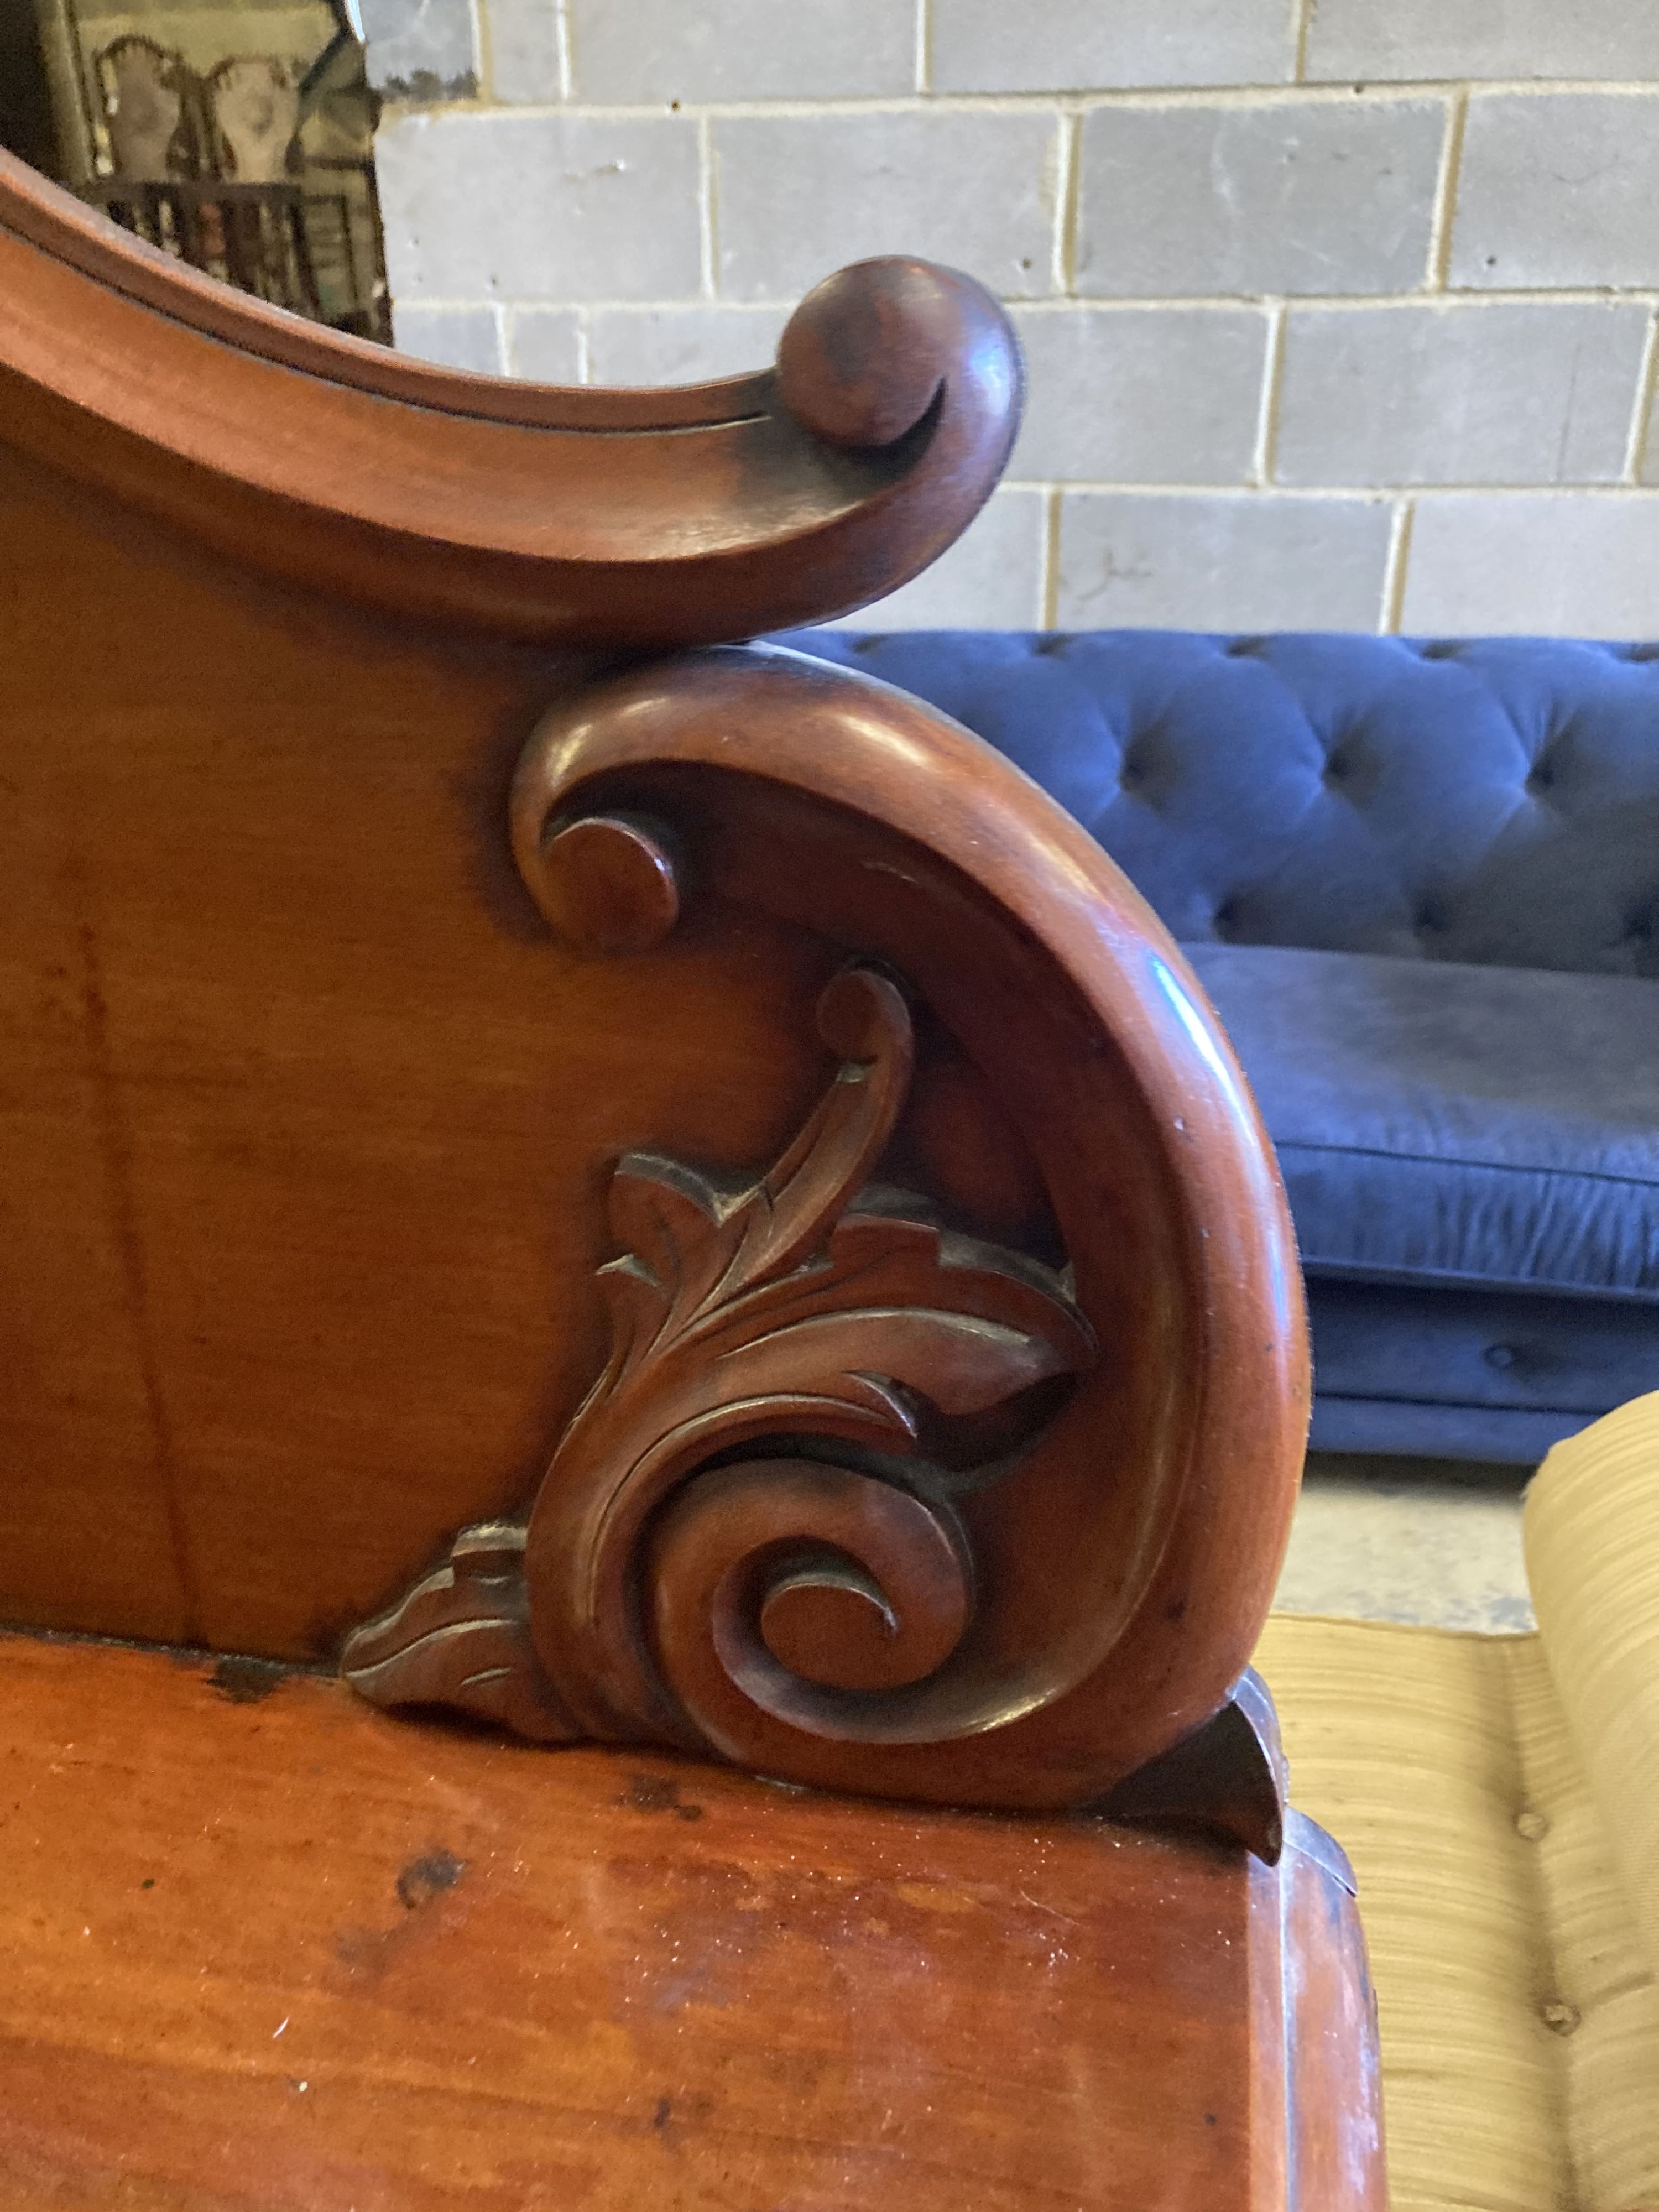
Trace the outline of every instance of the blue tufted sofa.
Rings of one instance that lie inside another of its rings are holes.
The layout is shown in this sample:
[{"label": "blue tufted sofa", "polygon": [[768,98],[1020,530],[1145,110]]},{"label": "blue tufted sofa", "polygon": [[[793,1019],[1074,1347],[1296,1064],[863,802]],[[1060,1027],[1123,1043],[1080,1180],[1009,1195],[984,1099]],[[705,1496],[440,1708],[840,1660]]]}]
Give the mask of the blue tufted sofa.
[{"label": "blue tufted sofa", "polygon": [[1178,633],[815,633],[779,641],[893,683],[948,711],[1011,757],[1096,834],[1182,942],[1236,1042],[1280,1153],[1308,1277],[1317,1378],[1312,1443],[1324,1449],[1528,1462],[1606,1410],[1659,1384],[1659,648],[1527,640],[1426,642],[1330,635],[1230,638]]}]

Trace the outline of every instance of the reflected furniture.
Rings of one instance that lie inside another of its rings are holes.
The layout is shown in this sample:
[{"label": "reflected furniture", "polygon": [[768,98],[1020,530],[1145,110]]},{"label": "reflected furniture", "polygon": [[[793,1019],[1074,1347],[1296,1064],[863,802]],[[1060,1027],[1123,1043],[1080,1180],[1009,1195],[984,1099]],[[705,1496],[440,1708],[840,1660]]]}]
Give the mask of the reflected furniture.
[{"label": "reflected furniture", "polygon": [[356,0],[299,0],[276,10],[201,0],[185,9],[117,0],[34,0],[40,63],[49,88],[52,145],[40,156],[55,175],[125,228],[194,266],[276,304],[339,328],[390,343],[390,319],[371,137],[378,108],[368,86]]}]

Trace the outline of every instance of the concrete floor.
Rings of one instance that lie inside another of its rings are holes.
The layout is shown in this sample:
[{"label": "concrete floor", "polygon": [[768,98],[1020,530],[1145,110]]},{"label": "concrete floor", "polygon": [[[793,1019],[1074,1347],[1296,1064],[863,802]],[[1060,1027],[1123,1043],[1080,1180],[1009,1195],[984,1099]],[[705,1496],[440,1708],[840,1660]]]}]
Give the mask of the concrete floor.
[{"label": "concrete floor", "polygon": [[1522,1632],[1534,1626],[1520,1540],[1520,1499],[1531,1469],[1462,1462],[1310,1454],[1276,1603],[1281,1609],[1503,1632]]}]

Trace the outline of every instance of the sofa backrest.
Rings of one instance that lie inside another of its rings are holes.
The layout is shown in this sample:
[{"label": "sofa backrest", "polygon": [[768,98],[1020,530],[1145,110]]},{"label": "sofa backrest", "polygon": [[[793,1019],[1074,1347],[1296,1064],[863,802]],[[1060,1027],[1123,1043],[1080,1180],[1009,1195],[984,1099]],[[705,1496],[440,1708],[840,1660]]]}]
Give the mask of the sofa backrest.
[{"label": "sofa backrest", "polygon": [[1335,635],[1233,637],[1169,632],[862,634],[818,629],[781,640],[915,692],[988,738],[1070,809],[1129,874],[1176,936],[1609,973],[1659,975],[1659,647],[1523,639],[1432,641]]}]

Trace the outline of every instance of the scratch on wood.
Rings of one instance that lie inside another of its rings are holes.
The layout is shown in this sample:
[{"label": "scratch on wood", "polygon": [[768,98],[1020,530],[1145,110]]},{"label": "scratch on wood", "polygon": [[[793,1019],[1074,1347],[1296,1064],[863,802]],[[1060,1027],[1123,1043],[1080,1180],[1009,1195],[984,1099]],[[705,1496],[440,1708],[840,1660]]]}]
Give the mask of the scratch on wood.
[{"label": "scratch on wood", "polygon": [[181,1640],[195,1643],[204,1641],[200,1601],[179,1487],[173,1434],[161,1378],[159,1358],[149,1309],[147,1263],[135,1205],[131,1145],[110,1045],[108,1013],[96,936],[90,924],[82,923],[78,933],[82,969],[82,1001],[88,1069],[95,1100],[108,1188],[110,1220],[118,1247],[151,1435],[154,1462],[161,1491],[183,1612]]}]

